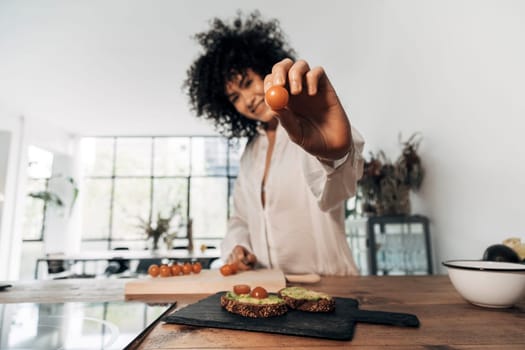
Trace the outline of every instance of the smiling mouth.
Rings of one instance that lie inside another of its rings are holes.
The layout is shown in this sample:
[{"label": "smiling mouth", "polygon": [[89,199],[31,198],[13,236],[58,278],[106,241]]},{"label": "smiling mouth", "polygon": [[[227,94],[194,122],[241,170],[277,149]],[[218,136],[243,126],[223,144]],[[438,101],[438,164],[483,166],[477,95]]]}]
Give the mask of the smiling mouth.
[{"label": "smiling mouth", "polygon": [[259,102],[255,104],[255,105],[251,110],[253,114],[258,114],[257,111],[261,112],[260,111],[262,105],[263,106],[265,101],[261,100]]}]

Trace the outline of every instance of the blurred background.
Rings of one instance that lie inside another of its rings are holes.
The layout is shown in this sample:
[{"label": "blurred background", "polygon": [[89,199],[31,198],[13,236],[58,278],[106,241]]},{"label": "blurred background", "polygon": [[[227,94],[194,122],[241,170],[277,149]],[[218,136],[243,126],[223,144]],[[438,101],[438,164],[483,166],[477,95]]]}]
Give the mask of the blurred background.
[{"label": "blurred background", "polygon": [[[437,273],[444,271],[439,262],[455,258],[479,259],[487,246],[512,236],[525,238],[525,228],[521,220],[523,199],[525,195],[525,141],[523,137],[525,108],[525,41],[525,3],[521,1],[429,0],[328,0],[317,2],[264,0],[96,1],[58,1],[0,0],[0,280],[32,278],[36,259],[44,254],[116,249],[144,250],[150,246],[139,220],[155,222],[159,215],[166,217],[179,204],[170,231],[184,246],[190,220],[196,246],[216,246],[225,232],[233,186],[244,141],[231,145],[208,125],[193,116],[181,88],[187,69],[199,50],[191,35],[207,28],[211,17],[232,18],[238,9],[246,13],[259,9],[264,18],[277,18],[300,57],[325,68],[347,110],[352,124],[365,136],[365,156],[382,151],[394,161],[403,149],[400,142],[416,132],[422,135],[418,150],[426,174],[419,191],[411,193],[411,212],[430,218],[430,255]],[[365,220],[355,203],[349,203],[348,236],[363,273],[367,271]]]}]

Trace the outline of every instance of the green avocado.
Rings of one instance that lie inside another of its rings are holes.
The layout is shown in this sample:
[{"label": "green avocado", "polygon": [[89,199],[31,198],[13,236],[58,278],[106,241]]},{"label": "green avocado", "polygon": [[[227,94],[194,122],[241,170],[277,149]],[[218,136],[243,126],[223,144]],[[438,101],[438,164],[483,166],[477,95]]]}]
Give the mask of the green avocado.
[{"label": "green avocado", "polygon": [[239,302],[245,303],[262,305],[275,304],[284,303],[284,300],[275,295],[270,295],[269,294],[267,298],[260,299],[252,297],[248,294],[242,294],[238,295],[231,291],[228,291],[225,296],[229,299],[235,300]]},{"label": "green avocado", "polygon": [[318,292],[314,291],[301,287],[287,287],[280,291],[281,296],[286,296],[294,299],[309,300],[316,301],[321,299],[325,299],[330,300],[331,296],[325,293]]}]

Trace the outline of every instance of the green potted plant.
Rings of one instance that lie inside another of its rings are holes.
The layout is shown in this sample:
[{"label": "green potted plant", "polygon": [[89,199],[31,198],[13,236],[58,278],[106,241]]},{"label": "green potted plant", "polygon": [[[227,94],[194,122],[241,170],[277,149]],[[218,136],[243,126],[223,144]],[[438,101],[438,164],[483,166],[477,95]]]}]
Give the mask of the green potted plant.
[{"label": "green potted plant", "polygon": [[362,212],[366,215],[409,215],[411,210],[410,201],[410,191],[418,191],[421,185],[424,177],[424,171],[421,160],[418,154],[418,148],[422,139],[420,133],[415,133],[406,141],[402,141],[402,152],[395,162],[389,160],[383,151],[379,151],[377,154],[371,153],[369,161],[365,159],[363,175],[358,183],[359,193],[362,203]]},{"label": "green potted plant", "polygon": [[152,250],[158,250],[158,243],[160,238],[168,234],[170,228],[170,224],[172,220],[175,216],[179,214],[180,210],[180,205],[176,205],[178,206],[173,207],[167,217],[162,217],[160,212],[157,213],[157,218],[155,222],[152,221],[151,218],[147,221],[139,217],[139,227],[143,229],[146,235],[146,240],[152,239]]},{"label": "green potted plant", "polygon": [[[60,195],[48,189],[47,190],[32,192],[28,193],[28,196],[32,198],[39,199],[45,202],[46,206],[62,208],[65,206],[65,202]],[[70,185],[72,193],[71,196],[71,202],[69,205],[68,212],[70,216],[75,204],[79,191],[78,187],[75,181],[72,177],[65,177],[61,174],[50,177],[49,181],[61,179]]]}]

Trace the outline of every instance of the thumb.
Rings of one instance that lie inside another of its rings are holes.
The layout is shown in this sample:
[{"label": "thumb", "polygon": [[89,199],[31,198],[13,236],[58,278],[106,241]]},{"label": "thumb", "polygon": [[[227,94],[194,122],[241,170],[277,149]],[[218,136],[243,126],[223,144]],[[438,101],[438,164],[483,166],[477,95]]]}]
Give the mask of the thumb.
[{"label": "thumb", "polygon": [[279,122],[287,132],[289,135],[291,140],[301,146],[304,142],[304,133],[300,118],[299,118],[292,112],[286,108],[278,111],[275,111],[276,115],[275,116],[279,121]]}]

